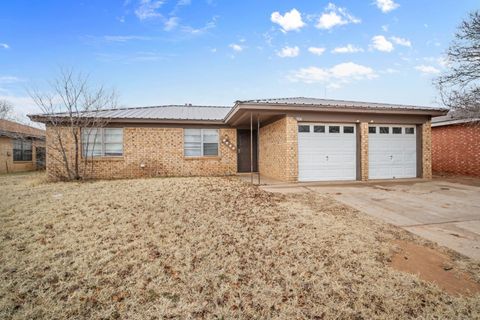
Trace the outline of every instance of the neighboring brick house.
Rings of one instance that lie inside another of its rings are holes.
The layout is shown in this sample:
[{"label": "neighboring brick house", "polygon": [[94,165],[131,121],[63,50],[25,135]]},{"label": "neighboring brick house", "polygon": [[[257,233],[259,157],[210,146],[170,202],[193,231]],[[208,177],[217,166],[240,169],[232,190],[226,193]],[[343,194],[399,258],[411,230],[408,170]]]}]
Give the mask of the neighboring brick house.
[{"label": "neighboring brick house", "polygon": [[35,170],[44,168],[45,164],[45,130],[38,129],[33,127],[6,120],[0,119],[0,173],[6,173]]},{"label": "neighboring brick house", "polygon": [[480,119],[456,119],[449,115],[434,118],[432,122],[432,158],[433,172],[440,175],[445,174],[463,175],[480,177]]},{"label": "neighboring brick house", "polygon": [[[96,129],[82,129],[83,151],[78,156],[91,165],[91,178],[127,178],[153,176],[207,176],[232,175],[242,172],[258,171],[262,176],[289,182],[304,181],[357,180],[431,177],[431,117],[446,114],[446,109],[426,107],[307,98],[284,98],[276,99],[237,101],[233,107],[217,107],[184,105],[132,108],[97,111],[94,115],[108,123],[105,127]],[[31,120],[45,123],[47,127],[47,171],[52,178],[62,171],[54,136],[58,133],[58,126],[50,126],[51,115],[30,115]],[[70,131],[66,128],[60,128],[66,146],[68,158],[74,156]],[[60,113],[53,115],[57,123],[65,119],[65,114]]]}]

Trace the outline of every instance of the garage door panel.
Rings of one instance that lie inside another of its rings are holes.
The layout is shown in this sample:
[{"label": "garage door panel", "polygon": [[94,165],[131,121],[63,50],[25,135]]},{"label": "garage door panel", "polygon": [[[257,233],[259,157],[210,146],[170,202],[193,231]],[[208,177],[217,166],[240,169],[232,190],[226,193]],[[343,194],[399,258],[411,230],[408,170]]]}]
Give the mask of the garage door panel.
[{"label": "garage door panel", "polygon": [[[414,134],[407,134],[406,128],[413,128],[415,126],[381,125],[376,125],[376,133],[369,133],[369,179],[382,179],[405,178],[411,178],[416,177],[416,163],[417,159],[416,142],[416,130],[414,129]],[[379,127],[389,127],[389,134],[380,134]],[[401,133],[393,134],[393,127],[397,128],[401,128]]]},{"label": "garage door panel", "polygon": [[[350,134],[343,133],[343,124],[308,124],[302,123],[301,126],[310,125],[310,132],[299,132],[298,137],[298,149],[299,181],[317,181],[340,180],[355,180],[356,176],[356,133]],[[329,126],[339,126],[340,133],[329,133]],[[314,132],[313,126],[325,126],[325,132]],[[346,126],[352,126],[351,124]]]}]

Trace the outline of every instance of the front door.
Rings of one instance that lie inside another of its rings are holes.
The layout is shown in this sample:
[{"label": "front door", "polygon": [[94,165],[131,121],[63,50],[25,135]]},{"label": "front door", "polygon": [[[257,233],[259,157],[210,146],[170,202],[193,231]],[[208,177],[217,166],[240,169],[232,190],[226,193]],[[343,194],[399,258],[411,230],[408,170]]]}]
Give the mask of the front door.
[{"label": "front door", "polygon": [[251,134],[250,130],[246,129],[237,129],[237,168],[238,172],[251,172],[251,151],[253,151],[253,171],[257,173],[257,132],[255,129],[253,132],[253,150],[251,150]]}]

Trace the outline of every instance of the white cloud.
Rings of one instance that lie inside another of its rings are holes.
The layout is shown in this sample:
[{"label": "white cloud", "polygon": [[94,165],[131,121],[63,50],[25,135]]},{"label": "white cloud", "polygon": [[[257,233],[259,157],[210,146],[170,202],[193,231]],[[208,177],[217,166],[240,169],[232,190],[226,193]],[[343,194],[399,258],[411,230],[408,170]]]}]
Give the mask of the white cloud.
[{"label": "white cloud", "polygon": [[244,47],[238,44],[230,44],[229,47],[235,51],[238,52],[240,52],[244,50]]},{"label": "white cloud", "polygon": [[164,1],[162,0],[140,0],[140,4],[139,6],[135,11],[135,15],[141,20],[145,20],[149,19],[162,17],[162,15],[156,11],[163,5]]},{"label": "white cloud", "polygon": [[400,71],[396,69],[391,68],[387,68],[387,69],[380,71],[381,73],[390,74],[399,73]]},{"label": "white cloud", "polygon": [[164,26],[164,30],[166,31],[170,31],[174,29],[178,26],[179,18],[177,17],[170,17],[169,19],[165,21]]},{"label": "white cloud", "polygon": [[7,84],[21,82],[22,80],[20,78],[13,76],[0,76],[0,84]]},{"label": "white cloud", "polygon": [[437,74],[441,71],[433,66],[427,65],[417,65],[419,66],[415,66],[415,69],[425,75],[430,74]]},{"label": "white cloud", "polygon": [[35,125],[33,126],[42,127],[37,123],[31,122],[27,116],[29,114],[41,113],[40,109],[35,103],[31,97],[25,96],[19,96],[8,93],[4,95],[0,94],[0,100],[6,100],[13,104],[13,120],[30,125]]},{"label": "white cloud", "polygon": [[384,32],[388,32],[389,28],[389,26],[387,25],[382,25],[382,27],[381,27]]},{"label": "white cloud", "polygon": [[216,16],[214,16],[211,21],[207,22],[204,26],[200,28],[196,28],[189,26],[182,26],[181,29],[182,32],[188,33],[192,35],[198,35],[203,34],[209,30],[212,29],[216,27],[216,21],[218,17]]},{"label": "white cloud", "polygon": [[128,35],[124,36],[120,35],[113,36],[109,35],[107,35],[103,37],[104,40],[108,42],[126,42],[134,40],[149,40],[152,38],[143,36]]},{"label": "white cloud", "polygon": [[390,39],[396,44],[399,45],[409,47],[411,47],[411,41],[408,39],[403,38],[399,37],[392,36]]},{"label": "white cloud", "polygon": [[278,56],[283,58],[287,57],[291,58],[292,57],[297,57],[299,54],[300,50],[298,46],[293,47],[289,47],[287,46],[283,48],[278,52],[277,53]]},{"label": "white cloud", "polygon": [[400,6],[400,5],[396,3],[392,0],[376,0],[376,4],[379,9],[384,13],[387,13],[396,9]]},{"label": "white cloud", "polygon": [[302,20],[301,13],[294,8],[290,11],[285,13],[283,16],[278,12],[273,12],[271,15],[271,21],[281,26],[283,32],[294,31],[298,31],[306,25]]},{"label": "white cloud", "polygon": [[351,62],[346,62],[335,65],[331,68],[321,68],[312,66],[294,71],[289,78],[291,82],[318,83],[328,83],[328,87],[337,88],[344,84],[346,84],[357,80],[372,79],[378,76],[372,68]]},{"label": "white cloud", "polygon": [[377,35],[372,38],[372,43],[371,47],[379,51],[386,52],[390,52],[394,50],[394,45],[383,36],[381,35]]},{"label": "white cloud", "polygon": [[326,49],[321,47],[310,47],[309,46],[308,51],[311,53],[319,56],[323,54],[324,53]]},{"label": "white cloud", "polygon": [[347,45],[343,47],[339,47],[335,48],[330,52],[335,53],[354,53],[361,52],[365,51],[362,48],[356,47],[355,46],[351,44],[347,44]]},{"label": "white cloud", "polygon": [[8,44],[4,43],[0,43],[0,48],[9,49],[10,47]]},{"label": "white cloud", "polygon": [[336,26],[346,25],[350,23],[357,24],[361,22],[361,20],[349,14],[346,8],[342,8],[335,6],[333,3],[329,3],[320,17],[315,28],[328,30]]}]

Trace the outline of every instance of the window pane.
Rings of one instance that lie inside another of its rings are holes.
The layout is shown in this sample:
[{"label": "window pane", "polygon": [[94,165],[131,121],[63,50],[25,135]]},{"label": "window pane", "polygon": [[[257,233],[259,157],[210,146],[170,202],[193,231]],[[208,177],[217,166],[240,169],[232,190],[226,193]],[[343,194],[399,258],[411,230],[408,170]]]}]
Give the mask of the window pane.
[{"label": "window pane", "polygon": [[14,149],[13,152],[13,160],[16,161],[22,161],[22,150],[20,149]]},{"label": "window pane", "polygon": [[14,140],[13,141],[13,160],[16,161],[22,161],[22,142],[20,139],[16,139]]},{"label": "window pane", "polygon": [[310,132],[310,126],[308,125],[299,125],[298,128],[298,132],[301,132],[306,133]]},{"label": "window pane", "polygon": [[218,143],[204,143],[204,147],[203,152],[204,150],[204,156],[214,156],[218,155]]},{"label": "window pane", "polygon": [[32,161],[32,150],[25,150],[23,151],[22,160],[25,161]]},{"label": "window pane", "polygon": [[400,127],[393,127],[392,129],[392,133],[395,134],[401,134],[402,132],[402,128]]},{"label": "window pane", "polygon": [[325,126],[321,125],[323,126],[315,125],[314,128],[314,132],[317,133],[325,133]]},{"label": "window pane", "polygon": [[201,130],[199,129],[185,129],[184,134],[185,132],[184,141],[187,142],[197,142],[201,143]]},{"label": "window pane", "polygon": [[344,126],[343,129],[343,133],[354,133],[354,127],[352,126]]},{"label": "window pane", "polygon": [[414,134],[415,130],[414,132],[415,129],[413,127],[411,128],[405,128],[405,134]]},{"label": "window pane", "polygon": [[201,156],[201,148],[196,148],[198,149],[184,149],[184,152],[185,156]]},{"label": "window pane", "polygon": [[123,153],[123,144],[121,143],[107,143],[109,144],[105,144],[105,156],[121,156]]},{"label": "window pane", "polygon": [[206,129],[204,130],[203,131],[203,142],[206,143],[218,143],[218,130],[214,129]]},{"label": "window pane", "polygon": [[89,142],[87,143],[101,142],[101,132],[99,129],[93,128],[85,128],[83,129],[82,130],[82,142],[85,143]]},{"label": "window pane", "polygon": [[340,126],[329,126],[329,133],[340,133]]},{"label": "window pane", "polygon": [[83,144],[83,154],[88,157],[91,156],[102,156],[102,147],[101,143],[88,143]]},{"label": "window pane", "polygon": [[184,144],[184,148],[186,149],[190,149],[192,148],[196,149],[197,148],[201,148],[201,142],[185,142]]},{"label": "window pane", "polygon": [[376,127],[369,127],[369,133],[371,134],[375,134],[376,132]]},{"label": "window pane", "polygon": [[123,143],[123,129],[113,128],[106,128],[104,132],[104,142],[107,143]]},{"label": "window pane", "polygon": [[389,132],[389,127],[380,127],[380,131],[379,129],[380,134],[388,134]]}]

